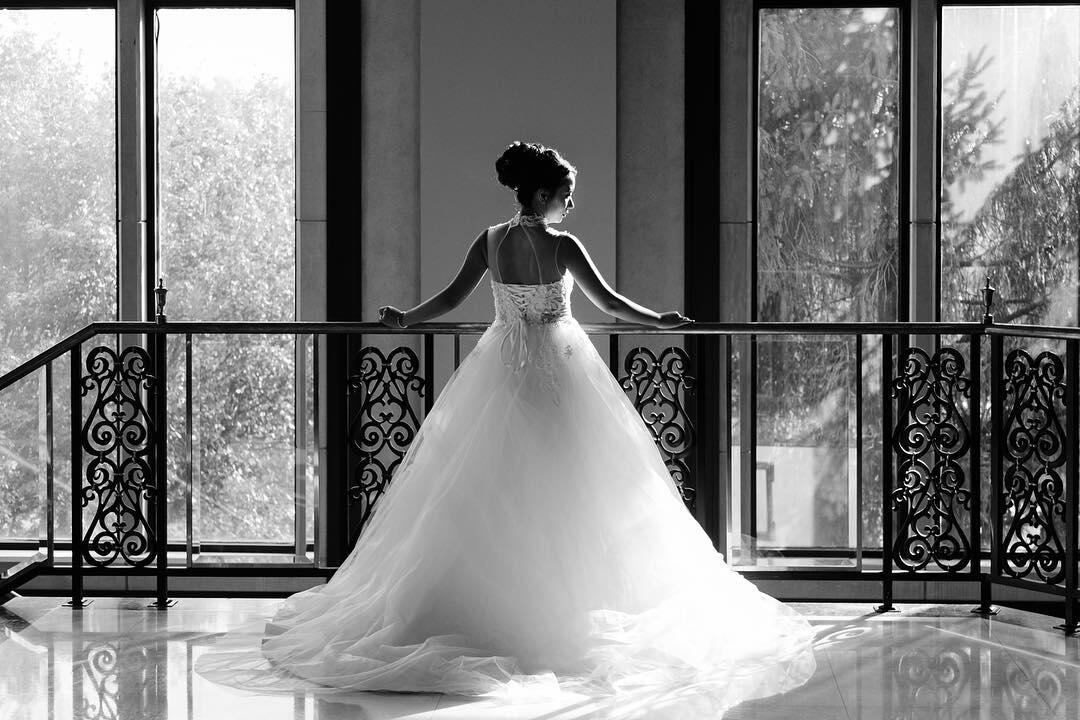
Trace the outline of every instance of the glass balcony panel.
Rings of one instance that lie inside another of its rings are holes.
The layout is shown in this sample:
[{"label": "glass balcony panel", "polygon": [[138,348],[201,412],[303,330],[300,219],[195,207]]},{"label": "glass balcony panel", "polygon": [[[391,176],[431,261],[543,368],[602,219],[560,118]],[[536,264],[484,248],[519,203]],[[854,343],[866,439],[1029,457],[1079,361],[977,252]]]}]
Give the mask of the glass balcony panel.
[{"label": "glass balcony panel", "polygon": [[294,438],[295,409],[293,367],[294,337],[290,335],[193,335],[192,417],[194,536],[197,543],[279,543],[292,547],[295,517]]},{"label": "glass balcony panel", "polygon": [[740,446],[734,451],[733,506],[741,515],[734,531],[739,542],[731,548],[736,563],[766,566],[854,566],[860,535],[861,496],[858,484],[856,431],[859,411],[856,395],[854,338],[822,337],[758,338],[756,342],[757,379],[755,471],[742,476],[742,467],[748,458]]}]

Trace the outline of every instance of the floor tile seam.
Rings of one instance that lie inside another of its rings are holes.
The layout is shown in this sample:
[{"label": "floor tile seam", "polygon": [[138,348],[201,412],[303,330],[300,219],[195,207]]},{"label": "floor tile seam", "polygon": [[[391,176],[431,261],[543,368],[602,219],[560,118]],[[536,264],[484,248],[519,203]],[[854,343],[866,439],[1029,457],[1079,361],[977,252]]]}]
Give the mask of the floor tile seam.
[{"label": "floor tile seam", "polygon": [[999,643],[1000,647],[1004,648],[1011,653],[1028,656],[1040,660],[1054,663],[1059,665],[1066,666],[1073,669],[1080,670],[1080,661],[1076,661],[1064,658],[1043,654],[1037,651],[1012,646]]},{"label": "floor tile seam", "polygon": [[[1023,648],[1008,644],[992,636],[990,640],[1003,649],[1008,651],[1013,654],[1019,654],[1029,656],[1044,661],[1052,662],[1080,670],[1080,638],[1076,638],[1076,649],[1077,659],[1072,659],[1059,656],[1050,655],[1048,651],[1042,651]],[[1031,628],[1024,628],[1020,626],[1010,626],[1032,631],[1032,633],[1037,631]],[[1072,638],[1066,638],[1066,643],[1069,643]]]},{"label": "floor tile seam", "polygon": [[1040,688],[1035,679],[1031,675],[1023,664],[1017,661],[1012,649],[1002,646],[1008,656],[1010,661],[1022,672],[1035,692],[1038,698],[1043,702],[1047,713],[1053,712],[1053,707]]},{"label": "floor tile seam", "polygon": [[849,720],[853,720],[851,713],[847,706],[847,702],[844,697],[844,694],[840,686],[831,658],[827,652],[826,655],[826,662],[828,663],[833,680],[845,715]]}]

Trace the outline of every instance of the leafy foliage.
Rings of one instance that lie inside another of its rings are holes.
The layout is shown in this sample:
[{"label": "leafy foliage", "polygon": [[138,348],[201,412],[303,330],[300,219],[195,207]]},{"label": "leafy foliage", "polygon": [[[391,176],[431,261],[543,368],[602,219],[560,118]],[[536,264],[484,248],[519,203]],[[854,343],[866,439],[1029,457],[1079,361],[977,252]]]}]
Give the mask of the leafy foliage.
[{"label": "leafy foliage", "polygon": [[[78,65],[27,28],[0,37],[0,267],[6,281],[0,288],[0,370],[9,370],[89,322],[116,318],[115,88],[112,74],[87,82]],[[159,79],[160,248],[168,288],[168,319],[282,320],[294,318],[294,114],[292,86],[264,76],[249,84],[167,74]],[[197,538],[291,539],[293,518],[293,338],[194,338],[199,525]],[[35,537],[42,529],[43,461],[39,446],[39,379],[33,376],[3,391],[0,443],[0,537]],[[183,408],[183,342],[174,336],[170,345],[170,497],[174,530],[183,526],[182,505],[188,468]],[[69,507],[70,483],[63,438],[69,434],[64,362],[54,369],[58,506]],[[60,508],[59,533],[68,525]]]}]

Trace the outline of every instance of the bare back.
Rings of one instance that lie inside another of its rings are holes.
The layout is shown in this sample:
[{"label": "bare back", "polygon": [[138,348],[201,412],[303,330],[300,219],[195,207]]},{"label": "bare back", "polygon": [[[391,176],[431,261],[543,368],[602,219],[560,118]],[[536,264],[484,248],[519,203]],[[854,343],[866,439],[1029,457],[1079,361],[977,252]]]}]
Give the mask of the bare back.
[{"label": "bare back", "polygon": [[487,230],[486,245],[489,268],[495,281],[504,284],[531,285],[549,284],[560,280],[566,269],[558,263],[557,252],[564,235],[544,227],[531,227],[505,222]]}]

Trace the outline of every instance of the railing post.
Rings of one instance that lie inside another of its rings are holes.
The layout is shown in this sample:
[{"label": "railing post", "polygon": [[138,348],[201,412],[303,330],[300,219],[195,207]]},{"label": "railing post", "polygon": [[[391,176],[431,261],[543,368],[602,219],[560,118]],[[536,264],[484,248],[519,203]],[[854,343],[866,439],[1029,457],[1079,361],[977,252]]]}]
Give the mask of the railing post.
[{"label": "railing post", "polygon": [[[154,381],[151,398],[153,410],[155,482],[155,521],[157,541],[156,600],[150,606],[165,610],[176,602],[168,599],[168,554],[167,510],[168,492],[167,442],[167,334],[163,331],[150,334],[150,345],[152,349]],[[165,325],[164,307],[167,292],[160,277],[155,289],[156,309],[156,324]]]},{"label": "railing post", "polygon": [[194,484],[196,473],[196,456],[194,442],[193,403],[193,395],[192,380],[193,376],[192,333],[186,333],[184,337],[184,358],[185,386],[184,413],[186,449],[185,506],[185,566],[192,567],[196,553],[194,538],[195,515],[194,506],[195,501]]},{"label": "railing post", "polygon": [[1078,524],[1077,516],[1080,497],[1078,461],[1078,424],[1080,420],[1080,384],[1077,376],[1080,371],[1080,361],[1078,357],[1078,339],[1066,340],[1066,438],[1067,452],[1066,459],[1065,540],[1065,601],[1064,623],[1057,627],[1069,634],[1075,634],[1078,629],[1078,603],[1080,599],[1078,592]]},{"label": "railing post", "polygon": [[424,407],[425,419],[432,409],[434,402],[434,333],[425,333],[423,337],[424,373]]},{"label": "railing post", "polygon": [[856,568],[860,573],[863,569],[864,557],[864,539],[862,518],[864,474],[863,470],[865,461],[864,444],[865,440],[863,431],[864,401],[862,376],[863,370],[863,334],[855,334],[855,366],[854,370],[855,392],[855,451],[856,455],[855,466],[855,520],[854,524],[855,538]]},{"label": "railing post", "polygon": [[892,487],[892,447],[891,440],[893,428],[893,420],[891,388],[893,370],[892,351],[892,337],[888,332],[881,335],[881,387],[882,409],[882,458],[881,467],[882,505],[882,604],[874,609],[880,613],[893,611],[892,558],[892,536],[893,530],[891,501]]},{"label": "railing post", "polygon": [[54,402],[53,381],[53,362],[49,361],[44,368],[45,443],[46,479],[46,532],[45,543],[46,562],[50,567],[54,564],[55,548],[55,523],[54,430],[53,407]]},{"label": "railing post", "polygon": [[[727,537],[726,495],[731,463],[725,468],[719,463],[720,458],[730,459],[730,429],[723,426],[729,419],[722,406],[727,397],[721,390],[727,368],[720,352],[721,337],[699,334],[684,334],[685,347],[691,364],[688,372],[694,376],[694,389],[685,396],[685,407],[690,425],[696,428],[695,439],[690,447],[690,454],[687,459],[691,463],[696,490],[696,519],[706,532],[718,552],[728,558]],[[724,446],[718,449],[709,442],[703,442],[707,438],[713,438]]]},{"label": "railing post", "polygon": [[320,360],[319,349],[319,344],[323,336],[314,333],[312,349],[312,386],[313,390],[312,407],[313,421],[312,419],[314,478],[315,485],[313,492],[315,507],[313,514],[313,562],[316,567],[322,567],[325,555],[324,546],[321,541],[321,531],[319,505],[322,490],[325,485],[322,470],[321,453],[323,445],[319,418],[320,412],[320,385],[321,379],[319,367]]},{"label": "railing post", "polygon": [[1000,506],[1003,478],[1002,434],[1005,426],[1005,419],[1003,384],[1004,371],[1003,336],[994,334],[990,336],[990,373],[991,421],[990,448],[991,459],[990,516],[991,525],[990,554],[990,575],[988,580],[984,580],[981,588],[982,604],[990,605],[990,592],[993,581],[1001,575],[1001,557],[1000,550],[1003,534],[1003,522]]},{"label": "railing post", "polygon": [[971,570],[972,576],[980,582],[980,605],[971,611],[984,616],[994,615],[998,612],[991,604],[991,586],[988,575],[982,571],[981,538],[982,525],[981,510],[982,505],[981,492],[981,446],[983,417],[981,411],[982,390],[981,385],[982,374],[981,365],[981,334],[974,333],[969,336],[971,377],[970,412],[971,444],[969,448],[971,488],[970,533],[972,549]]},{"label": "railing post", "polygon": [[66,605],[73,608],[81,608],[91,603],[83,597],[82,538],[82,465],[82,376],[81,372],[82,358],[82,344],[77,344],[70,350],[70,402],[71,446],[71,578],[72,589],[71,599]]},{"label": "railing post", "polygon": [[294,367],[293,371],[295,408],[293,459],[293,498],[294,520],[293,526],[294,536],[294,561],[298,563],[306,563],[307,509],[307,449],[308,445],[306,408],[307,404],[307,366],[306,335],[293,335],[294,353]]},{"label": "railing post", "polygon": [[[1001,531],[999,524],[998,502],[1002,470],[998,428],[1002,420],[1002,404],[1001,381],[1003,371],[1002,338],[993,334],[990,338],[991,367],[990,378],[990,441],[991,459],[990,506],[991,552],[989,573],[982,573],[980,579],[980,606],[974,611],[985,616],[994,615],[999,611],[992,605],[992,592],[993,580],[1000,571],[998,547]],[[982,321],[984,328],[994,324],[993,305],[995,290],[987,274],[982,292],[984,309]],[[981,423],[987,421],[979,417],[979,423],[973,424],[975,439],[981,440]],[[981,366],[976,366],[973,359],[973,377],[977,383],[981,381]],[[974,527],[981,528],[981,503],[976,502],[976,508],[980,522]],[[981,537],[975,547],[977,559],[981,557]],[[981,463],[981,453],[973,456]]]}]

